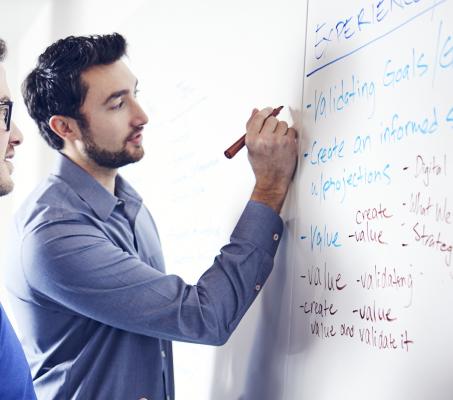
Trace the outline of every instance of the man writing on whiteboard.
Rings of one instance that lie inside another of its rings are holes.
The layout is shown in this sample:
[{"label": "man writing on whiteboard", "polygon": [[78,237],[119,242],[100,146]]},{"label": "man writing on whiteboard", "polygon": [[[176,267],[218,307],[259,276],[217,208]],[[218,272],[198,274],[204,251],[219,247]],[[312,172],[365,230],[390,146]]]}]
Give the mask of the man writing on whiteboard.
[{"label": "man writing on whiteboard", "polygon": [[56,170],[31,195],[17,214],[17,239],[11,253],[9,286],[13,309],[26,339],[23,343],[38,397],[48,399],[174,399],[174,389],[171,340],[217,345],[225,343],[256,296],[270,273],[283,227],[279,215],[296,165],[297,153],[296,132],[284,122],[268,116],[273,109],[254,110],[247,124],[247,147],[256,182],[252,195],[226,246],[195,285],[188,285],[178,276],[166,275],[158,234],[152,218],[138,194],[118,173],[118,168],[141,159],[144,154],[142,139],[148,118],[136,100],[137,80],[122,60],[126,51],[126,42],[120,34],[102,36],[68,37],[53,44],[39,57],[37,66],[24,81],[23,92],[28,110],[48,144],[59,152]]}]

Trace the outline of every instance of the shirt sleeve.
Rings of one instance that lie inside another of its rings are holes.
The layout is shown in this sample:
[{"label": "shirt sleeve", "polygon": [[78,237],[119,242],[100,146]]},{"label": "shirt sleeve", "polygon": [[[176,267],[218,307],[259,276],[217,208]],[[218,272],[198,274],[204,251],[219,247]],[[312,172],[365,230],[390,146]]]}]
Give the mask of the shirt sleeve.
[{"label": "shirt sleeve", "polygon": [[225,343],[256,296],[272,270],[273,261],[283,228],[282,220],[273,210],[262,204],[250,200],[230,238],[230,243],[223,247],[210,268],[201,276],[196,285],[188,285],[179,276],[163,274],[134,256],[124,251],[109,240],[103,232],[92,223],[75,218],[62,218],[44,223],[25,236],[22,242],[21,260],[26,280],[33,292],[53,301],[69,311],[114,327],[139,334],[165,339],[217,345]]},{"label": "shirt sleeve", "polygon": [[36,400],[33,384],[29,367],[26,360],[23,350],[10,322],[7,317],[0,303],[0,399],[6,400],[10,399],[19,400]]}]

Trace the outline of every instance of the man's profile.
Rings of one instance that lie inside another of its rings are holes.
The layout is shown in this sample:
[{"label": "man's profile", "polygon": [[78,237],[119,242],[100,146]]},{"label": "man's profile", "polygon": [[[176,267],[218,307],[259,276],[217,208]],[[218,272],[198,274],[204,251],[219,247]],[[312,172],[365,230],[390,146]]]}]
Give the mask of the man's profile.
[{"label": "man's profile", "polygon": [[[1,304],[0,305],[0,398],[7,400],[27,400],[36,399],[33,389],[30,373],[22,348]],[[15,151],[15,147],[21,144],[22,140],[22,134],[12,120],[13,101],[12,100],[6,78],[6,72],[3,62],[7,52],[6,43],[0,38],[0,196],[8,195],[13,189],[14,183],[11,176],[13,172],[13,166],[12,161]]]}]

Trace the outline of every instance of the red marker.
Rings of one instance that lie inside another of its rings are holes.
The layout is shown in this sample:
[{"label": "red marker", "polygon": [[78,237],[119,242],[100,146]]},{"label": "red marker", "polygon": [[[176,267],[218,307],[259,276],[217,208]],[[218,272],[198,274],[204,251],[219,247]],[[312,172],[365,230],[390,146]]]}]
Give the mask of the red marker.
[{"label": "red marker", "polygon": [[[245,140],[246,134],[243,135],[243,136],[232,145],[224,152],[225,156],[229,159],[233,158],[244,146],[245,144]],[[272,116],[276,117],[282,109],[285,106],[280,106],[280,107],[273,109],[272,113],[267,117],[266,116],[266,120],[271,116]]]}]

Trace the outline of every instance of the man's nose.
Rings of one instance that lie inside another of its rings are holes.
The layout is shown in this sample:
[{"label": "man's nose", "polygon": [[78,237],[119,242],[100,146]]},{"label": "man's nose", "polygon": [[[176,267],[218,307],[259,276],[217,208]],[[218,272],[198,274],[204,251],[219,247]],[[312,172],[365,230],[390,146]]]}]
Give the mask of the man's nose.
[{"label": "man's nose", "polygon": [[16,146],[20,145],[23,141],[23,135],[19,128],[12,122],[11,125],[9,143],[11,145]]},{"label": "man's nose", "polygon": [[149,119],[147,115],[143,109],[137,101],[135,102],[134,117],[134,126],[142,126],[147,124]]}]

